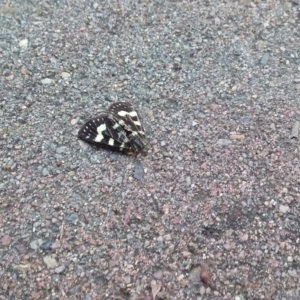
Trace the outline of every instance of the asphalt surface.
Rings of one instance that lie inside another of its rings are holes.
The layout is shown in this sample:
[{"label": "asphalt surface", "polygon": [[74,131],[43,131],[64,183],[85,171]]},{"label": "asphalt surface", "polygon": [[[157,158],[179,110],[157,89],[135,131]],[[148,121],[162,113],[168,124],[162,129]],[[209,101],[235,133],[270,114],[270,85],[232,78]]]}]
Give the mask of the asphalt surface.
[{"label": "asphalt surface", "polygon": [[[300,299],[299,216],[300,212],[299,145],[297,132],[300,110],[300,5],[299,1],[125,1],[2,1],[0,12],[0,236],[0,299],[145,299]],[[91,146],[77,139],[77,132],[84,122],[117,100],[131,102],[139,110],[150,143],[147,156],[129,156]]]}]

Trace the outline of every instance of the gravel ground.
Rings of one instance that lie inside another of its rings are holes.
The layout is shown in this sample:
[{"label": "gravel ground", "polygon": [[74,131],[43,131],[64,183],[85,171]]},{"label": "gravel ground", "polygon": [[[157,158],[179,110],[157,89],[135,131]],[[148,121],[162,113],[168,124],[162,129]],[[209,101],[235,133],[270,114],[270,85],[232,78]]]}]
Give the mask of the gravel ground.
[{"label": "gravel ground", "polygon": [[[208,1],[150,1],[18,0],[2,2],[0,9],[0,60],[1,64],[0,135],[0,287],[0,299],[122,299],[139,300],[162,299],[300,299],[300,262],[299,239],[300,190],[299,143],[290,137],[294,122],[300,121],[299,97],[300,87],[300,0]],[[135,105],[141,113],[150,144],[147,156],[132,157],[90,146],[77,140],[77,132],[83,122],[116,101],[127,101]]]}]

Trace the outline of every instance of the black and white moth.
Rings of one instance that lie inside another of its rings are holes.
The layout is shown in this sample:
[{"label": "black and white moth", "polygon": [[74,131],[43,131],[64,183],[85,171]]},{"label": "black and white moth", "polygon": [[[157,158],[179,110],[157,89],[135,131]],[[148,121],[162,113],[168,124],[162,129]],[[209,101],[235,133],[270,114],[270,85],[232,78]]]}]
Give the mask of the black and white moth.
[{"label": "black and white moth", "polygon": [[128,153],[138,152],[142,152],[146,149],[147,141],[142,123],[138,113],[130,103],[124,102],[118,102],[112,104],[107,111],[102,111],[98,116],[87,121],[78,132],[78,138],[89,143],[97,145],[104,146]]}]

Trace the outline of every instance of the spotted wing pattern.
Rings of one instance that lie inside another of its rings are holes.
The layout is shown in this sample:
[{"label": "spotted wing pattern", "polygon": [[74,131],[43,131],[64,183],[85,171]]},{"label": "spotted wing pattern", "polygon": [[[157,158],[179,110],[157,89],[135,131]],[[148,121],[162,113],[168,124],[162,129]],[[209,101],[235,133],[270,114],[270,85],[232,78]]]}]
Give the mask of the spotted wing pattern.
[{"label": "spotted wing pattern", "polygon": [[101,112],[98,116],[86,122],[78,132],[78,137],[83,140],[90,143],[111,147],[121,151],[132,152],[137,152],[145,150],[147,143],[145,134],[139,115],[131,104],[124,102],[119,102],[111,105],[107,111]]}]

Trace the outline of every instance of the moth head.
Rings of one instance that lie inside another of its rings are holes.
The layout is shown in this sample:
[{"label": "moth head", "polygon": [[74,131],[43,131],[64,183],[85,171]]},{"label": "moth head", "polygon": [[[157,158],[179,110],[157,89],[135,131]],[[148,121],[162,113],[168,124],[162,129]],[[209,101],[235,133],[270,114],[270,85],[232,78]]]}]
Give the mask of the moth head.
[{"label": "moth head", "polygon": [[139,152],[146,153],[147,151],[147,145],[148,143],[146,139],[142,139],[141,137],[133,136],[132,134],[128,137],[130,141],[130,143],[132,147],[135,152]]}]

